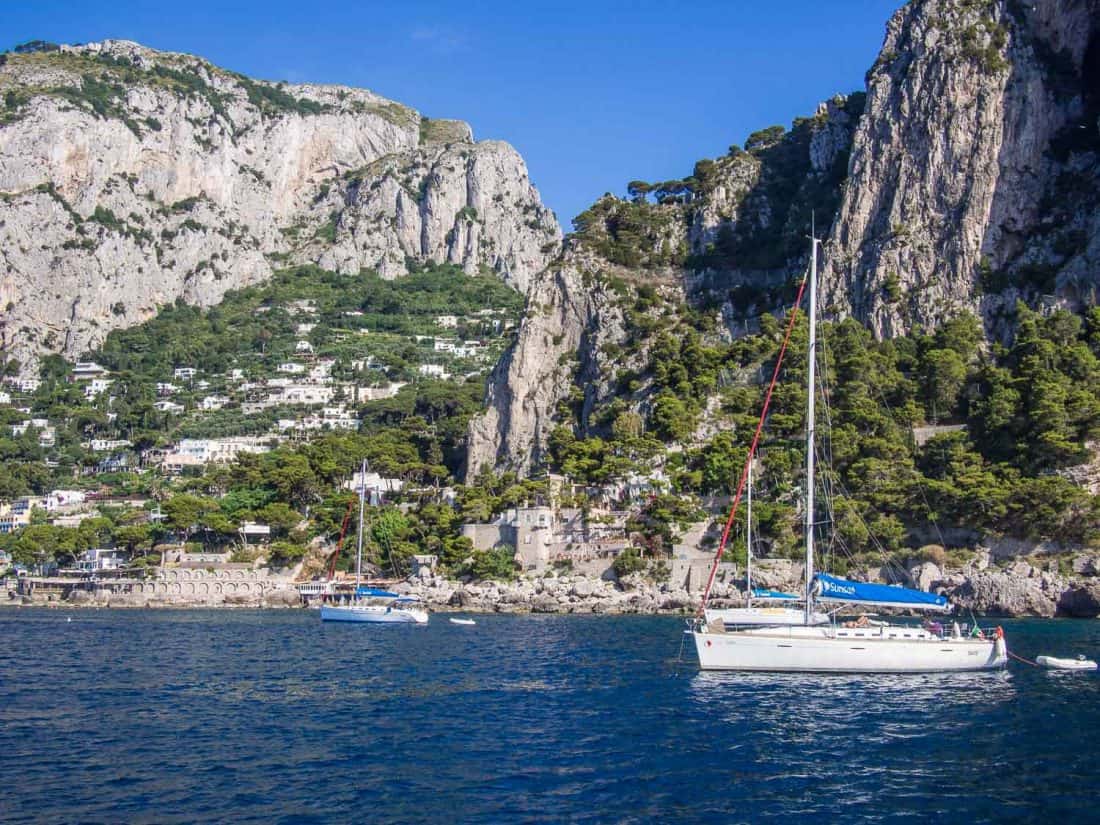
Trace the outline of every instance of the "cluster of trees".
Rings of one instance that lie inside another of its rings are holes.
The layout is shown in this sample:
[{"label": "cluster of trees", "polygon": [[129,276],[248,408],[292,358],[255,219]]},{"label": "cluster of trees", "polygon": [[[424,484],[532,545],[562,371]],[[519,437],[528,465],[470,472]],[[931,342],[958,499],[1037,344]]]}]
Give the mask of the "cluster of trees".
[{"label": "cluster of trees", "polygon": [[[574,236],[608,261],[631,268],[682,266],[695,270],[776,269],[805,256],[804,236],[812,214],[832,215],[839,201],[840,186],[847,174],[848,152],[839,152],[831,168],[822,173],[812,169],[810,143],[817,118],[798,118],[789,130],[777,125],[750,134],[743,149],[735,144],[723,158],[699,160],[689,177],[656,183],[635,180],[628,183],[626,200],[607,194],[574,219]],[[713,191],[724,180],[738,180],[750,171],[756,182],[741,203],[732,204],[738,219],[733,216],[719,227],[715,240],[702,249],[688,250],[686,242],[688,228],[694,223],[698,201]],[[843,105],[854,121],[862,112],[866,95],[857,92],[846,99]],[[769,220],[757,220],[758,213],[770,215]]]},{"label": "cluster of trees", "polygon": [[[414,266],[410,275],[396,280],[385,280],[369,270],[356,275],[344,275],[308,265],[277,272],[269,283],[229,293],[218,306],[204,310],[181,302],[163,308],[154,319],[135,327],[111,332],[100,351],[89,354],[114,371],[129,371],[145,383],[171,380],[173,366],[201,365],[206,372],[220,372],[239,364],[271,368],[294,355],[296,342],[302,338],[296,328],[305,319],[316,325],[306,337],[319,354],[349,354],[337,346],[342,334],[364,331],[393,333],[408,337],[437,332],[433,319],[439,315],[465,315],[489,308],[515,320],[523,310],[523,297],[492,274],[467,275],[460,267],[449,265]],[[316,312],[307,316],[294,310],[295,302],[310,300]],[[372,355],[369,341],[360,341],[359,357]]]},{"label": "cluster of trees", "polygon": [[[285,410],[274,409],[246,417],[236,407],[187,417],[155,409],[158,381],[181,385],[172,400],[187,404],[211,392],[226,391],[216,375],[238,366],[252,377],[272,375],[278,363],[293,357],[297,340],[308,337],[319,354],[335,356],[334,378],[369,380],[352,366],[352,361],[372,357],[388,366],[388,373],[372,371],[369,375],[409,381],[427,355],[416,344],[414,334],[437,332],[436,315],[471,315],[488,307],[504,319],[519,319],[523,298],[491,274],[470,276],[455,266],[416,267],[412,275],[390,282],[368,272],[348,277],[309,266],[280,271],[271,283],[231,293],[221,305],[205,310],[181,302],[164,307],[153,319],[136,327],[113,331],[100,349],[86,355],[113,371],[111,390],[93,399],[85,398],[83,385],[70,382],[71,365],[56,354],[42,358],[39,389],[18,401],[30,407],[32,418],[46,418],[57,433],[53,447],[40,448],[35,427],[14,438],[8,426],[24,421],[25,414],[0,407],[0,498],[43,493],[54,487],[97,485],[105,480],[80,475],[102,458],[81,446],[92,438],[131,440],[134,452],[181,437],[214,437],[266,433]],[[466,422],[481,407],[481,382],[437,382],[419,378],[394,398],[363,405],[364,428],[379,444],[382,465],[405,475],[440,478],[457,472],[463,463]],[[198,366],[216,382],[202,391],[172,377],[176,366]],[[308,298],[316,308],[316,315],[294,315],[290,304]],[[308,319],[317,325],[307,336],[297,333],[298,323]],[[19,371],[15,362],[2,362],[0,372]]]},{"label": "cluster of trees", "polygon": [[[985,349],[979,321],[967,314],[948,321],[932,334],[918,332],[879,343],[855,320],[821,324],[821,375],[824,394],[817,426],[823,480],[829,492],[818,520],[832,523],[837,540],[855,553],[872,546],[895,552],[909,540],[911,530],[931,525],[1070,542],[1100,541],[1100,500],[1077,485],[1062,471],[1089,458],[1085,444],[1100,437],[1100,308],[1081,316],[1063,310],[1043,317],[1022,304],[1017,307],[1016,334],[1011,346]],[[630,472],[645,472],[661,454],[675,493],[691,496],[733,493],[763,401],[762,376],[770,375],[782,336],[781,324],[770,315],[762,317],[760,332],[723,345],[684,322],[641,342],[649,364],[644,374],[632,376],[630,391],[609,399],[588,417],[586,430],[578,420],[563,423],[549,440],[552,467],[586,483],[599,483]],[[761,444],[756,515],[775,552],[796,552],[804,463],[806,323],[798,319]],[[696,435],[706,401],[717,393],[722,401],[722,431],[700,443]],[[931,437],[916,439],[916,429],[931,426]]]}]

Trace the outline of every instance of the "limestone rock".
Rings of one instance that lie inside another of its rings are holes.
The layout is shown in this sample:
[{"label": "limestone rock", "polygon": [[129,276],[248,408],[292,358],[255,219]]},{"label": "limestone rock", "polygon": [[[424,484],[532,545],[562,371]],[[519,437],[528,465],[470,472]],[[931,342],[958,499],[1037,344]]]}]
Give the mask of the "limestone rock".
[{"label": "limestone rock", "polygon": [[[226,292],[264,280],[278,264],[315,263],[349,274],[372,267],[388,278],[405,273],[406,260],[457,264],[470,273],[488,267],[522,291],[560,248],[560,230],[551,211],[542,205],[518,153],[501,141],[474,142],[466,124],[433,120],[366,90],[334,86],[272,84],[240,77],[193,56],[155,51],[126,41],[104,41],[42,54],[10,56],[0,70],[0,91],[26,97],[0,128],[0,307],[0,347],[26,362],[45,350],[76,356],[102,341],[110,329],[138,323],[177,298],[203,306],[217,303]],[[108,85],[106,105],[93,112],[88,77]]]},{"label": "limestone rock", "polygon": [[447,603],[453,607],[466,607],[470,605],[473,600],[470,593],[465,588],[458,587],[451,595]]},{"label": "limestone rock", "polygon": [[298,607],[301,603],[301,598],[296,590],[288,589],[281,589],[269,591],[263,596],[263,604],[268,607]]},{"label": "limestone rock", "polygon": [[1100,10],[1098,0],[1052,0],[1043,4],[967,3],[956,0],[932,0],[907,4],[891,18],[882,52],[869,75],[866,109],[853,139],[847,187],[827,244],[824,305],[853,313],[881,336],[895,335],[918,325],[929,328],[960,310],[982,311],[991,323],[1015,303],[1017,291],[981,282],[995,273],[1037,265],[1057,274],[1047,289],[1072,304],[1081,293],[1071,279],[1083,276],[1095,285],[1096,255],[1100,253],[1095,199],[1079,198],[1082,210],[1063,204],[1074,230],[1083,233],[1082,241],[1068,255],[1037,236],[1054,228],[1044,221],[1044,198],[1056,198],[1057,180],[1064,172],[1095,180],[1095,158],[1083,169],[1068,169],[1051,144],[1063,129],[1091,128],[1089,123],[1079,124],[1090,82],[1082,69]]},{"label": "limestone rock", "polygon": [[949,593],[950,597],[964,607],[978,613],[999,615],[1052,617],[1055,613],[1061,591],[1054,586],[1045,587],[1040,579],[1027,578],[1021,579],[1000,571],[986,571],[973,574],[967,581]]},{"label": "limestone rock", "polygon": [[942,572],[937,565],[931,562],[924,562],[913,567],[909,572],[910,579],[913,585],[918,589],[926,592],[930,592],[933,584],[940,581],[943,577]]},{"label": "limestone rock", "polygon": [[1100,583],[1091,582],[1067,589],[1058,601],[1058,609],[1059,613],[1078,618],[1095,618],[1100,617]]},{"label": "limestone rock", "polygon": [[559,611],[559,604],[557,600],[547,594],[539,594],[532,599],[531,604],[531,611],[534,613],[555,613]]}]

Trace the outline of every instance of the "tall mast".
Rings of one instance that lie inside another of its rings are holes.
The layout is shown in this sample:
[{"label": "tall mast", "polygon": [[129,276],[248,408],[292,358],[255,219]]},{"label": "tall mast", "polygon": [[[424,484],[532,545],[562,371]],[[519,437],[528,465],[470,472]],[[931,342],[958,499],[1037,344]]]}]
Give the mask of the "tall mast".
[{"label": "tall mast", "polygon": [[365,458],[361,466],[359,493],[359,510],[357,551],[356,562],[356,594],[357,596],[361,580],[361,568],[364,532],[365,490],[366,473],[367,465]]},{"label": "tall mast", "polygon": [[751,534],[752,526],[752,462],[750,458],[747,474],[747,500],[746,523],[746,606],[751,608],[753,590],[752,589],[752,559],[753,555]]},{"label": "tall mast", "polygon": [[806,596],[804,621],[807,626],[811,624],[813,609],[813,598],[812,589],[814,562],[814,506],[815,466],[815,398],[816,330],[817,266],[817,247],[819,242],[815,237],[811,237],[811,261],[809,287],[808,332],[808,376],[806,442],[805,545]]}]

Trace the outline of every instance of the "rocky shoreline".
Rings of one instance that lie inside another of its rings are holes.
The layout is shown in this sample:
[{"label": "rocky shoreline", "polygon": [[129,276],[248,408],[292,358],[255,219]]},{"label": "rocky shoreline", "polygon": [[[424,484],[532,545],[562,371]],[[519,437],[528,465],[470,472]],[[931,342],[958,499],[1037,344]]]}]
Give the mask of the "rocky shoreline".
[{"label": "rocky shoreline", "polygon": [[[508,581],[461,581],[426,573],[395,585],[393,591],[420,598],[431,611],[445,612],[628,615],[691,615],[698,608],[699,594],[665,583],[654,582],[637,573],[620,579],[609,572],[602,577],[552,573]],[[1001,567],[985,564],[969,565],[963,570],[943,571],[931,561],[914,564],[902,583],[923,590],[944,593],[961,611],[987,616],[1100,618],[1100,557],[1074,561],[1074,575],[1063,575],[1051,564],[1037,565],[1018,559]],[[252,593],[229,594],[215,600],[182,595],[152,596],[148,593],[72,590],[63,598],[54,594],[19,595],[10,591],[0,606],[199,609],[208,608],[293,608],[305,606],[294,584],[286,580],[282,586]],[[797,592],[803,571],[797,563],[781,561],[758,570],[758,585]],[[739,583],[716,581],[709,603],[715,607],[741,606],[745,601]],[[883,581],[882,571],[865,571],[854,578]]]}]

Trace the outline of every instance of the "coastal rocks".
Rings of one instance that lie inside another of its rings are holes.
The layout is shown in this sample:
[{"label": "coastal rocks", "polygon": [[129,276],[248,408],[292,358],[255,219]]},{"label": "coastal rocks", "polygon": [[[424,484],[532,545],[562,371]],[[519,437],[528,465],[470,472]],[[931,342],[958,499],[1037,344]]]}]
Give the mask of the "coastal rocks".
[{"label": "coastal rocks", "polygon": [[998,571],[976,572],[948,594],[954,601],[976,613],[997,615],[1051,617],[1055,615],[1062,590],[1052,578],[1018,578],[1009,573]]},{"label": "coastal rocks", "polygon": [[1086,584],[1077,585],[1063,592],[1058,602],[1058,612],[1062,615],[1078,618],[1095,618],[1100,617],[1100,582],[1091,582]]},{"label": "coastal rocks", "polygon": [[282,590],[274,590],[265,594],[262,600],[263,606],[274,608],[288,608],[301,606],[301,598],[296,590],[290,589],[284,589]]},{"label": "coastal rocks", "polygon": [[943,574],[939,567],[932,562],[924,562],[915,566],[909,570],[909,578],[915,588],[926,592],[930,592],[934,584],[942,580]]},{"label": "coastal rocks", "polygon": [[510,582],[470,582],[462,585],[437,577],[427,583],[414,577],[397,587],[398,592],[419,597],[430,607],[437,609],[511,613],[526,612],[546,614],[615,614],[669,612],[684,612],[695,606],[697,598],[683,591],[662,592],[659,585],[633,577],[629,591],[614,582],[581,576],[565,576],[518,580]]},{"label": "coastal rocks", "polygon": [[1072,568],[1075,574],[1089,576],[1095,576],[1100,575],[1100,556],[1092,555],[1078,555],[1073,558],[1072,563]]},{"label": "coastal rocks", "polygon": [[530,605],[532,613],[555,613],[560,611],[560,605],[559,601],[550,595],[544,593],[535,596],[532,600]]}]

